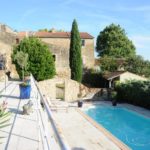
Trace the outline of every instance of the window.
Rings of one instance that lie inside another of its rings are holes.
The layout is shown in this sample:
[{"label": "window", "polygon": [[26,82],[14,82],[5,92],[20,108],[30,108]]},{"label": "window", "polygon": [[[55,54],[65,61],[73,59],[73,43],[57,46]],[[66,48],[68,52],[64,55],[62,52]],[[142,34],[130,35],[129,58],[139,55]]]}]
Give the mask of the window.
[{"label": "window", "polygon": [[16,39],[16,44],[19,44],[19,38]]},{"label": "window", "polygon": [[3,70],[3,65],[4,64],[0,63],[0,70]]},{"label": "window", "polygon": [[82,46],[85,46],[85,40],[83,38],[81,41]]},{"label": "window", "polygon": [[55,62],[56,60],[56,55],[52,55],[54,60]]}]

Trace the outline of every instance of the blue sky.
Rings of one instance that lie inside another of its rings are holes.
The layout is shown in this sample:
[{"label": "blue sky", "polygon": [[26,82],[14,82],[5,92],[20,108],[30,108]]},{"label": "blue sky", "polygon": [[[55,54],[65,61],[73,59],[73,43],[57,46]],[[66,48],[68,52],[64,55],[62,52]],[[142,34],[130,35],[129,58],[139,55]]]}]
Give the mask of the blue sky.
[{"label": "blue sky", "polygon": [[7,0],[3,1],[1,0],[0,18],[0,22],[8,25],[14,29],[17,29],[18,31],[27,30],[37,30],[41,28],[51,28],[53,27],[57,29],[63,29],[67,31],[71,31],[71,25],[74,18],[78,21],[79,30],[83,32],[88,32],[94,36],[96,40],[98,34],[108,25],[112,23],[119,24],[124,28],[126,32],[128,37],[132,40],[136,47],[138,55],[142,55],[146,59],[150,59],[150,46],[149,48],[150,42],[150,0],[12,0],[14,1]]}]

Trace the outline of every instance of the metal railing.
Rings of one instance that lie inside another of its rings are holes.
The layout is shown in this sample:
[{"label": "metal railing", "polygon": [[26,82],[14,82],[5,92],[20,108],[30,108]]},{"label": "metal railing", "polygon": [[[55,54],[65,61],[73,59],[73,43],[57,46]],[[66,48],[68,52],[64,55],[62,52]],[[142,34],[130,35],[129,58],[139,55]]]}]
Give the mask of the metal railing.
[{"label": "metal railing", "polygon": [[[52,132],[53,129],[53,136],[57,145],[58,147],[59,145],[60,150],[70,150],[70,148],[59,128],[54,120],[54,117],[51,111],[50,107],[46,98],[41,92],[37,84],[37,83],[34,78],[32,74],[31,77],[31,82],[32,92],[36,98],[37,106],[38,107],[40,111],[38,111],[39,125],[40,130],[40,134],[43,145],[43,149],[46,150],[52,150],[51,146],[50,135],[49,136],[48,131],[49,133],[48,128],[49,130],[48,126],[50,126]],[[42,108],[42,106],[45,111],[46,116],[47,119],[44,120],[43,113],[44,111],[40,108]]]}]

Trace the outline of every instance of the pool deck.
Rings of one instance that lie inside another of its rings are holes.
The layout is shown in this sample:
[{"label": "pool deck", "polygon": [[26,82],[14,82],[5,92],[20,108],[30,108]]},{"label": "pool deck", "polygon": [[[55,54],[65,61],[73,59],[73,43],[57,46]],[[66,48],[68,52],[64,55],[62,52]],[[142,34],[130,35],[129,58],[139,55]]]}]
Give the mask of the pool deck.
[{"label": "pool deck", "polygon": [[[73,150],[107,150],[118,150],[120,149],[125,150],[130,149],[129,147],[116,138],[109,132],[89,117],[82,112],[82,109],[97,105],[103,104],[104,105],[113,105],[109,102],[99,101],[99,102],[84,103],[84,108],[80,109],[77,108],[77,104],[73,104],[75,105],[73,107],[69,107],[68,112],[61,110],[54,112],[55,119],[61,128],[61,130],[72,149]],[[128,104],[117,104],[120,106],[126,107],[126,108],[137,111],[139,113],[148,117],[150,117],[150,111],[140,107],[135,106]]]},{"label": "pool deck", "polygon": [[[121,148],[117,145],[100,130],[97,128],[86,118],[75,108],[70,107],[68,111],[69,112],[63,111],[61,110],[54,113],[54,116],[56,121],[59,125],[61,128],[61,130],[69,144],[72,150],[120,150]],[[126,149],[127,150],[129,148],[125,147],[124,150]]]}]

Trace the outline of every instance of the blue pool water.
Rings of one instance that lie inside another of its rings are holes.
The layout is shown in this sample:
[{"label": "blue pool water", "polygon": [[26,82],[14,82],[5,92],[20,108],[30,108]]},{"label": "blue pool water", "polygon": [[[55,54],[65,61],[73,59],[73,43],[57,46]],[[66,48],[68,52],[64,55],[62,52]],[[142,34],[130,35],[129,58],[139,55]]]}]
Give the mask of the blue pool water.
[{"label": "blue pool water", "polygon": [[85,113],[92,118],[98,123],[100,124],[114,135],[119,139],[125,143],[127,145],[134,150],[150,150],[150,118],[145,117],[133,111],[126,109],[127,108],[108,106],[97,106],[84,111],[86,112]]}]

